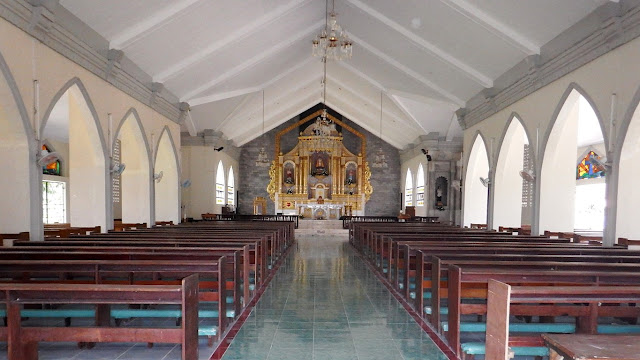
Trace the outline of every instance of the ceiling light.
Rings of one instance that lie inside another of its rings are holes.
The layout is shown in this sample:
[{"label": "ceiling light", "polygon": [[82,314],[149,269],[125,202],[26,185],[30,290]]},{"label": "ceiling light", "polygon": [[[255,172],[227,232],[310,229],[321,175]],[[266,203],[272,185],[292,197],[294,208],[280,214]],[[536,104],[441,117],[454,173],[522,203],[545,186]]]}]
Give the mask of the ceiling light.
[{"label": "ceiling light", "polygon": [[312,42],[312,55],[322,57],[323,61],[330,60],[337,60],[350,59],[352,56],[352,42],[346,33],[337,22],[337,14],[334,10],[335,4],[335,0],[332,0],[332,9],[328,18],[328,0],[326,2],[325,27],[320,34],[318,34]]}]

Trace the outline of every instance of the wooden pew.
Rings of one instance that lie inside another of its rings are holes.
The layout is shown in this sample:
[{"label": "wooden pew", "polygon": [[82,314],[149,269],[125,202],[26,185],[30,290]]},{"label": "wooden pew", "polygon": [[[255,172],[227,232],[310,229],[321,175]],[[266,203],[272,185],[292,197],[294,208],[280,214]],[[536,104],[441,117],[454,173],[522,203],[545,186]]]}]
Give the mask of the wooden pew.
[{"label": "wooden pew", "polygon": [[[545,315],[556,316],[562,314],[568,314],[577,318],[576,331],[583,334],[596,334],[598,330],[598,316],[627,315],[640,316],[640,308],[633,307],[609,306],[634,302],[640,302],[640,286],[512,286],[496,280],[490,280],[488,284],[487,324],[486,343],[486,359],[509,360],[509,346],[540,346],[541,340],[539,333],[529,337],[521,336],[511,342],[509,332],[509,317],[518,307],[523,308],[532,303],[539,304],[533,309],[529,306],[530,310],[534,310],[536,315]],[[609,336],[608,353],[621,355],[624,351],[624,342]],[[603,359],[628,359],[633,357],[617,357],[604,355]]]},{"label": "wooden pew", "polygon": [[[38,360],[38,343],[43,341],[52,342],[122,342],[173,343],[182,345],[182,360],[198,360],[198,275],[191,275],[181,280],[180,285],[116,285],[92,284],[0,284],[1,301],[6,304],[7,326],[0,329],[0,339],[8,343],[8,360]],[[108,326],[109,307],[113,304],[175,304],[180,306],[183,319],[180,328],[115,328]],[[97,304],[95,327],[24,327],[21,320],[21,309],[24,305],[44,303],[61,305],[74,304]]]},{"label": "wooden pew", "polygon": [[[216,302],[215,310],[218,318],[216,331],[205,329],[201,332],[209,338],[209,344],[213,346],[213,332],[220,336],[227,330],[227,309],[225,295],[228,287],[226,282],[220,280],[227,278],[224,270],[226,260],[224,256],[217,260],[204,262],[198,261],[156,260],[6,260],[0,260],[0,273],[1,283],[23,283],[27,282],[46,283],[82,283],[103,284],[101,283],[144,285],[154,284],[173,285],[177,279],[193,274],[198,274],[200,278],[198,298],[200,302]],[[144,309],[135,314],[144,317]],[[200,311],[207,310],[206,306],[201,306]],[[162,313],[162,311],[156,310],[152,314]],[[61,317],[68,318],[64,313]],[[126,312],[125,317],[131,317]]]},{"label": "wooden pew", "polygon": [[[556,284],[563,287],[568,284],[583,285],[617,285],[640,284],[640,271],[631,271],[617,270],[615,266],[607,268],[604,263],[595,271],[584,271],[584,266],[579,270],[523,269],[518,269],[516,265],[501,269],[462,267],[455,265],[449,265],[447,282],[448,290],[447,298],[448,316],[448,324],[447,339],[451,347],[459,356],[461,352],[460,331],[461,315],[485,315],[487,307],[483,304],[467,304],[460,301],[463,297],[468,296],[479,298],[487,297],[487,285],[490,280],[497,280],[513,284],[540,285],[549,285]],[[537,312],[536,305],[518,308],[518,315],[532,316],[539,315],[546,316]],[[608,315],[622,317],[633,316],[624,309],[618,309],[619,311],[611,311]],[[432,314],[439,313],[439,309],[432,309]]]}]

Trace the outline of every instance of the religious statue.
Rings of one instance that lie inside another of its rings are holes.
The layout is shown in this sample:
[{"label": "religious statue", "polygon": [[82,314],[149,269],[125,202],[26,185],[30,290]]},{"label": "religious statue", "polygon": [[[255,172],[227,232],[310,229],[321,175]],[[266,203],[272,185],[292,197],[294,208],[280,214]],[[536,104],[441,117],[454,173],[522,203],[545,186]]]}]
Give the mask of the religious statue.
[{"label": "religious statue", "polygon": [[321,153],[317,153],[315,159],[316,160],[312,163],[314,164],[314,168],[312,174],[313,175],[317,175],[326,176],[330,175],[323,156]]},{"label": "religious statue", "polygon": [[324,204],[324,200],[322,196],[319,196],[317,199],[317,204]]},{"label": "religious statue", "polygon": [[293,170],[290,165],[285,168],[285,173],[284,182],[287,184],[292,184],[294,183],[294,179]]}]

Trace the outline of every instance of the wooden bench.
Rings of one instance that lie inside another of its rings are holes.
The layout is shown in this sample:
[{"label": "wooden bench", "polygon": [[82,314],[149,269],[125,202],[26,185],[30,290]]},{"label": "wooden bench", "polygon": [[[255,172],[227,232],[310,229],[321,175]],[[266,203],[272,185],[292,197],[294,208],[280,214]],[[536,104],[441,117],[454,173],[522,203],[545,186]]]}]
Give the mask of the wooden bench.
[{"label": "wooden bench", "polygon": [[[7,342],[9,360],[38,360],[38,342],[128,342],[173,343],[182,345],[182,360],[198,360],[198,275],[191,275],[181,280],[180,285],[116,285],[92,284],[0,284],[1,301],[6,305],[7,326],[0,329],[0,339]],[[180,328],[141,328],[125,327],[115,328],[108,326],[110,304],[171,304],[180,305],[182,320]],[[42,303],[59,305],[78,304],[97,304],[95,313],[96,325],[91,327],[24,327],[21,318],[22,306]]]},{"label": "wooden bench", "polygon": [[[494,269],[462,268],[456,265],[451,265],[448,272],[447,285],[447,316],[448,320],[447,339],[451,347],[459,356],[464,351],[477,353],[479,347],[474,343],[463,345],[460,340],[461,315],[487,315],[487,320],[492,316],[487,313],[487,305],[482,303],[462,303],[463,298],[487,299],[487,284],[492,280],[497,280],[514,284],[541,285],[557,285],[561,287],[568,284],[585,285],[601,284],[606,285],[640,284],[640,272],[618,271],[614,267],[598,269],[598,271],[531,269],[519,269],[515,266],[510,269]],[[538,311],[538,305],[517,307],[515,314],[530,316],[556,316],[561,314],[549,314]],[[607,314],[611,316],[628,317],[633,316],[638,312],[630,312],[625,308],[617,308]],[[432,324],[440,317],[440,308],[434,299],[432,314],[433,318]],[[571,309],[562,308],[563,312]]]},{"label": "wooden bench", "polygon": [[[202,327],[198,333],[209,338],[209,344],[213,345],[214,336],[223,334],[227,329],[227,317],[240,315],[227,313],[226,291],[234,285],[227,281],[221,281],[227,278],[224,272],[226,257],[222,257],[215,261],[200,262],[198,261],[156,260],[0,260],[0,283],[23,283],[27,282],[44,283],[84,283],[101,284],[101,283],[134,285],[165,284],[173,285],[180,278],[197,273],[200,277],[199,289],[199,299],[202,304],[210,303],[213,307],[209,309],[207,304],[200,307],[199,313],[206,318],[217,318],[216,328]],[[152,310],[140,309],[142,310],[130,310],[114,314],[118,318],[145,317],[168,317],[173,311]],[[48,313],[59,318],[86,317],[84,313],[77,315],[65,312],[56,313],[51,310],[44,310],[43,316],[47,317]]]},{"label": "wooden bench", "polygon": [[[577,318],[576,332],[586,334],[596,334],[598,330],[598,318],[602,316],[640,316],[640,308],[623,306],[610,306],[615,305],[640,302],[640,286],[512,286],[496,280],[490,280],[488,286],[486,353],[486,359],[505,360],[510,359],[509,348],[517,346],[541,346],[542,340],[539,334],[510,339],[509,328],[509,318],[516,306],[533,308],[529,304],[537,304],[534,309],[536,315],[545,315],[556,316],[564,314]],[[615,354],[620,351],[624,352],[623,345],[627,343],[626,338],[620,337],[617,342],[613,337],[607,337],[610,341],[604,354]],[[601,359],[618,359],[617,357],[605,357]],[[621,360],[629,357],[620,357]],[[640,337],[635,337],[636,342]]]}]

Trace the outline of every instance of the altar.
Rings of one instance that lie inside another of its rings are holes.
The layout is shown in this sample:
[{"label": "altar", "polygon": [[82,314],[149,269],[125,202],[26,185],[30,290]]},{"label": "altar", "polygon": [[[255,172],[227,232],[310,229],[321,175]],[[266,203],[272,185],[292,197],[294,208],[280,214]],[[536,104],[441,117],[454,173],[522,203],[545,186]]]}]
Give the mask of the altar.
[{"label": "altar", "polygon": [[298,208],[298,213],[307,219],[322,220],[338,220],[343,215],[344,207],[343,205],[325,204],[307,204],[305,205],[300,205]]},{"label": "altar", "polygon": [[[315,112],[294,124],[276,133],[276,155],[269,171],[270,181],[267,189],[270,199],[274,201],[276,213],[300,215],[308,219],[338,219],[344,215],[364,215],[365,207],[373,191],[370,181],[371,173],[366,157],[366,137],[332,115],[326,108]],[[349,131],[351,151],[343,143],[343,131]],[[295,134],[298,142],[293,142],[291,137]],[[282,137],[290,140],[283,142]],[[282,149],[283,145],[289,148]]]}]

